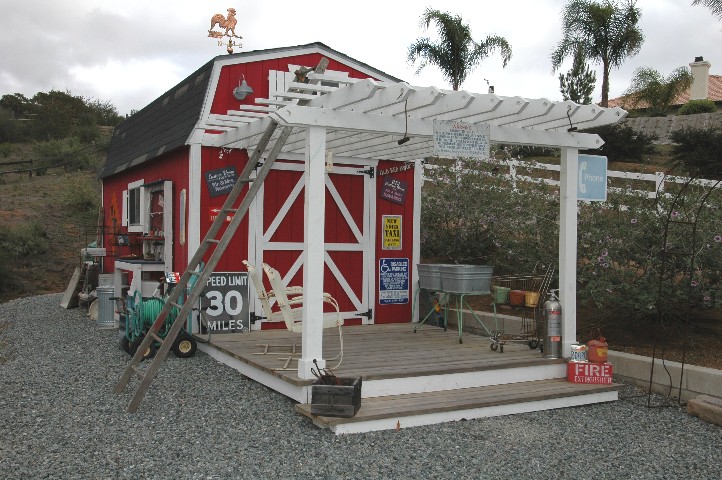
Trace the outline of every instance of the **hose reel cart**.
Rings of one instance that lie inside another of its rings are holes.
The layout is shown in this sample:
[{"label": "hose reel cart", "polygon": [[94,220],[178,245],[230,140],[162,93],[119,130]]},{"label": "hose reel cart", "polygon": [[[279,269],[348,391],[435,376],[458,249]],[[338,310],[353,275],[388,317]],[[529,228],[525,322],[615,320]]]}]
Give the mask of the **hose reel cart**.
[{"label": "hose reel cart", "polygon": [[[124,297],[114,297],[120,318],[120,347],[132,356],[134,355],[154,321],[165,304],[171,290],[177,282],[173,273],[168,273],[160,282],[153,296],[144,299],[138,290],[132,296]],[[187,358],[193,356],[197,349],[197,341],[192,336],[182,329],[171,349],[178,358]],[[162,328],[158,331],[157,336],[161,339],[165,338],[177,317],[179,309],[174,307],[168,316]],[[144,358],[153,358],[159,345],[154,342],[144,353]],[[184,294],[178,301],[182,306]],[[164,294],[160,295],[164,285],[166,286]]]}]

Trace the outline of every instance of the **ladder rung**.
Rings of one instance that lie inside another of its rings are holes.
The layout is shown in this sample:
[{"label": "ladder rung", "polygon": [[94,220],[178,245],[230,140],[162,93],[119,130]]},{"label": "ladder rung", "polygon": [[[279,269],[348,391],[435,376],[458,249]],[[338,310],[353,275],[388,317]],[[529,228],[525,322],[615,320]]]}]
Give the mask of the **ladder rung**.
[{"label": "ladder rung", "polygon": [[221,209],[222,212],[227,213],[235,213],[239,210],[236,208],[229,208],[227,209]]},{"label": "ladder rung", "polygon": [[164,340],[163,338],[159,337],[156,333],[152,332],[149,332],[149,333],[154,340],[162,344]]},{"label": "ladder rung", "polygon": [[143,371],[137,367],[133,365],[130,365],[130,367],[135,373],[138,378],[142,381],[145,377],[145,375]]},{"label": "ladder rung", "polygon": [[220,240],[214,239],[205,239],[204,241],[208,243],[212,243],[219,244],[220,242]]},{"label": "ladder rung", "polygon": [[178,309],[182,309],[183,307],[184,306],[175,302],[167,302],[169,303],[173,306],[177,307]]},{"label": "ladder rung", "polygon": [[193,270],[195,271],[190,271],[188,272],[192,275],[199,276],[203,273],[201,271],[197,271]]}]

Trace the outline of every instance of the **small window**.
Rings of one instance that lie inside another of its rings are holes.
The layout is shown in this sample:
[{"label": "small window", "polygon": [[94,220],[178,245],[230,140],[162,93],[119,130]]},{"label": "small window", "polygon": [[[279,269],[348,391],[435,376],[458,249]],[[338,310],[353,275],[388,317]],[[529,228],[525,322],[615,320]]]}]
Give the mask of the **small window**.
[{"label": "small window", "polygon": [[144,214],[146,211],[146,189],[144,186],[144,182],[142,179],[128,184],[126,203],[126,215],[128,230],[130,232],[144,232],[147,224]]},{"label": "small window", "polygon": [[140,225],[142,220],[141,219],[141,188],[137,187],[128,190],[128,221],[129,225]]}]

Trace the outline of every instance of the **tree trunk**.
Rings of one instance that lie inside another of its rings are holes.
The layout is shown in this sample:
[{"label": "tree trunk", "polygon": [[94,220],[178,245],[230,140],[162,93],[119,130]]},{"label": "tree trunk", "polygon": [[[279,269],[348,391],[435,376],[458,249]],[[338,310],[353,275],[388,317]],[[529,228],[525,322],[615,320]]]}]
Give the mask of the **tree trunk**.
[{"label": "tree trunk", "polygon": [[608,107],[609,83],[609,63],[607,60],[603,60],[602,65],[603,63],[603,72],[602,87],[601,102],[600,107]]}]

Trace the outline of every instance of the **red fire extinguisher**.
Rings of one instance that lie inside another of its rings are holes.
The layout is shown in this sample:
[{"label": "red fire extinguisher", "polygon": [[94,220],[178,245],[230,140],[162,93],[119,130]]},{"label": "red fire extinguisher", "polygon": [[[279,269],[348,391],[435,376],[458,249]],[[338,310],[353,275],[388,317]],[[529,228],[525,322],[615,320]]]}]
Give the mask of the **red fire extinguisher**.
[{"label": "red fire extinguisher", "polygon": [[590,340],[587,344],[588,352],[587,350],[588,361],[595,363],[606,363],[608,358],[608,345],[605,338],[603,336],[599,335],[597,339]]}]

